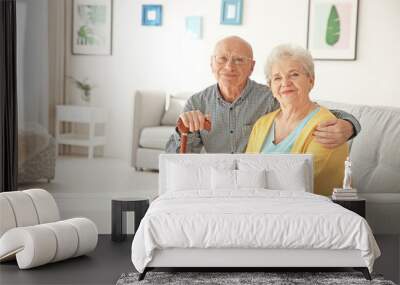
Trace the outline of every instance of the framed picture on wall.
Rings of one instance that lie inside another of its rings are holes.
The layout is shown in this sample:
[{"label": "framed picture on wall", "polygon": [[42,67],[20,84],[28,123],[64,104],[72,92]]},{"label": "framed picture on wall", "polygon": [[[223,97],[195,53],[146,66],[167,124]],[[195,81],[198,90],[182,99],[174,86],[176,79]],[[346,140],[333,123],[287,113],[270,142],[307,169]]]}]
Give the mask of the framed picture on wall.
[{"label": "framed picture on wall", "polygon": [[309,0],[308,28],[307,47],[315,60],[356,60],[356,54],[357,30],[358,6],[358,0]]},{"label": "framed picture on wall", "polygon": [[111,55],[112,51],[112,12],[113,0],[73,0],[73,11],[72,44],[72,54],[79,55]]},{"label": "framed picture on wall", "polygon": [[243,0],[222,0],[221,5],[221,14],[220,23],[224,25],[240,25],[242,22],[242,20]]},{"label": "framed picture on wall", "polygon": [[142,25],[151,26],[160,26],[162,23],[162,5],[143,5],[142,8]]},{"label": "framed picture on wall", "polygon": [[201,39],[202,37],[202,21],[203,23],[202,17],[198,16],[189,16],[185,18],[185,23],[186,33],[190,39]]}]

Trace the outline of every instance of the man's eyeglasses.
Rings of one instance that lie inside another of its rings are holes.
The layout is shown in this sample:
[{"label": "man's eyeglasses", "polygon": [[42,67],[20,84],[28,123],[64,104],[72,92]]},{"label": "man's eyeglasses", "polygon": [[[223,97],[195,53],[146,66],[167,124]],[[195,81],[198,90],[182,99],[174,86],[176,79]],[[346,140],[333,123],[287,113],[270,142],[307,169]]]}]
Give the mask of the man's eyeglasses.
[{"label": "man's eyeglasses", "polygon": [[216,63],[219,64],[223,65],[229,62],[229,60],[232,64],[237,65],[244,65],[252,61],[252,58],[237,56],[231,56],[229,57],[225,55],[214,55],[213,57]]}]

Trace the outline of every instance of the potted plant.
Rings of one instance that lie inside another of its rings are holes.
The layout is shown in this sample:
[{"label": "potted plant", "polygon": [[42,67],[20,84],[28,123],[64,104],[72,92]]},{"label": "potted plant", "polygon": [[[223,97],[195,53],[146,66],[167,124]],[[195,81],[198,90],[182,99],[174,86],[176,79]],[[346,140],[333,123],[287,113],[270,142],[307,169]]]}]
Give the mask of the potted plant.
[{"label": "potted plant", "polygon": [[83,80],[79,80],[71,76],[68,76],[69,80],[70,78],[76,86],[76,87],[82,91],[81,97],[83,101],[88,102],[90,102],[91,90],[96,87],[90,83],[89,84],[88,78],[84,78]]}]

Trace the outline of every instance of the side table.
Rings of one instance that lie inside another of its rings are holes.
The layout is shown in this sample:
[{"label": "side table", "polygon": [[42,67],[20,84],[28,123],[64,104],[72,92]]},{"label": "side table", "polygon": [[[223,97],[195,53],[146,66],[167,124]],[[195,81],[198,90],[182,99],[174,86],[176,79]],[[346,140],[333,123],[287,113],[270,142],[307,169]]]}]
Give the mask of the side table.
[{"label": "side table", "polygon": [[[105,132],[103,135],[96,135],[95,130],[96,124],[107,124],[107,114],[105,110],[100,108],[84,106],[66,105],[56,105],[56,118],[55,135],[57,143],[56,146],[56,154],[58,155],[58,144],[68,145],[72,145],[88,147],[88,158],[91,159],[94,157],[94,148],[97,146],[104,146],[106,142]],[[88,135],[81,135],[73,132],[67,133],[61,133],[60,128],[60,122],[79,123],[89,124],[89,131]]]},{"label": "side table", "polygon": [[136,233],[140,223],[146,212],[149,206],[149,199],[145,198],[112,198],[112,241],[122,241],[126,239],[126,212],[133,211],[135,215],[135,220],[134,224]]},{"label": "side table", "polygon": [[366,200],[361,198],[357,198],[359,199],[349,200],[336,200],[332,199],[333,202],[340,205],[345,208],[356,213],[361,216],[361,217],[366,218]]}]

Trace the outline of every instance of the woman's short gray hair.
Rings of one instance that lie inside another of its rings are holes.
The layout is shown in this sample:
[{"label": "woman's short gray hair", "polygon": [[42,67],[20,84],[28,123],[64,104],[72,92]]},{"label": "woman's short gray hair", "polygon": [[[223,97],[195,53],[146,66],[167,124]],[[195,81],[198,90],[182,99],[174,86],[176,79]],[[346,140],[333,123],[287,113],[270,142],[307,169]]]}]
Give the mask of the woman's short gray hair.
[{"label": "woman's short gray hair", "polygon": [[267,59],[265,66],[265,73],[268,85],[270,85],[272,66],[278,61],[283,59],[288,58],[298,61],[302,66],[304,70],[309,76],[313,78],[315,77],[314,70],[314,66],[313,59],[309,51],[300,46],[292,44],[282,44],[275,47],[271,52]]}]

